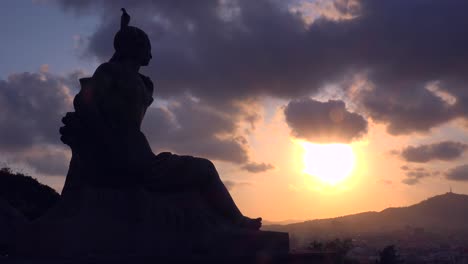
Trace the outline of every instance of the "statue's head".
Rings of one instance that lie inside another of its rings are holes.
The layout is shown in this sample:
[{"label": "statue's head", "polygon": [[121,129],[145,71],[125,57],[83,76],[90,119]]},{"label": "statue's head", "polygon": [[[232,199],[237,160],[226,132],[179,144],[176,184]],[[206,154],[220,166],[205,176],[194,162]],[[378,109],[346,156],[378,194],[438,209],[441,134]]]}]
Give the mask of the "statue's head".
[{"label": "statue's head", "polygon": [[147,66],[152,57],[151,52],[151,44],[149,39],[146,33],[142,30],[136,27],[130,26],[128,25],[130,21],[130,17],[127,13],[123,7],[122,9],[123,13],[121,19],[121,28],[116,34],[114,38],[114,44],[115,52],[110,61],[117,61],[130,60],[138,62],[141,66]]}]

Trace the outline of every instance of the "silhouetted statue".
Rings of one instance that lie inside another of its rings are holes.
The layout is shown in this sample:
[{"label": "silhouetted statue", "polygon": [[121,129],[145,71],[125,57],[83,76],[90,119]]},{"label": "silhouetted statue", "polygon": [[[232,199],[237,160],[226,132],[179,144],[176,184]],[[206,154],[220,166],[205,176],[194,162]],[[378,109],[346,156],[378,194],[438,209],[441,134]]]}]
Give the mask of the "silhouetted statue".
[{"label": "silhouetted statue", "polygon": [[[114,41],[115,53],[109,62],[101,64],[95,72],[92,78],[81,79],[84,90],[74,99],[76,113],[68,113],[63,120],[65,127],[61,128],[62,141],[70,146],[74,152],[73,159],[79,159],[80,167],[86,170],[87,180],[80,183],[101,187],[118,187],[129,188],[133,185],[141,186],[153,192],[175,192],[193,189],[199,192],[214,211],[240,227],[254,229],[259,229],[261,225],[261,218],[252,219],[242,215],[221,180],[214,166],[209,160],[187,156],[179,156],[166,152],[155,156],[140,128],[146,111],[152,102],[153,84],[151,80],[138,72],[141,66],[147,66],[152,57],[150,39],[141,29],[129,26],[130,16],[122,9],[121,29],[116,35]],[[71,188],[73,176],[69,175],[64,192]]]},{"label": "silhouetted statue", "polygon": [[60,129],[61,140],[72,148],[72,157],[61,200],[57,206],[26,231],[33,235],[24,234],[19,243],[20,253],[33,255],[51,252],[65,256],[80,256],[88,254],[122,254],[151,255],[178,254],[182,256],[206,255],[235,256],[259,254],[279,255],[288,253],[288,235],[284,233],[258,231],[261,225],[261,218],[250,219],[240,212],[220,178],[214,166],[209,160],[190,156],[180,156],[167,152],[154,155],[145,136],[140,129],[147,109],[153,101],[153,84],[150,78],[139,73],[140,66],[147,66],[152,57],[150,39],[141,29],[129,26],[130,16],[122,9],[121,27],[114,39],[115,52],[110,61],[100,65],[91,78],[80,79],[81,90],[74,100],[75,112],[69,113],[62,120],[65,126]]}]

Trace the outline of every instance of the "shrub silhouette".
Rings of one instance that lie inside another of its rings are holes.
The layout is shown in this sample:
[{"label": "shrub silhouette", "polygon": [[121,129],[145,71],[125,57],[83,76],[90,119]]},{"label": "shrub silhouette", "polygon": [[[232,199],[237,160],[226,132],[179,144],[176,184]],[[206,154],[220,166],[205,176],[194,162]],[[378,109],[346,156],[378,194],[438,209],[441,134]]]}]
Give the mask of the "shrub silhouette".
[{"label": "shrub silhouette", "polygon": [[334,258],[333,263],[355,263],[354,259],[347,258],[348,252],[354,247],[351,239],[341,239],[337,238],[334,240],[323,242],[317,241],[315,240],[309,244],[308,249],[317,252],[329,252],[334,253]]},{"label": "shrub silhouette", "polygon": [[60,196],[55,190],[46,185],[39,183],[36,179],[18,172],[14,172],[9,168],[0,168],[0,198],[3,199],[20,212],[29,220],[36,219],[42,215],[57,202]]},{"label": "shrub silhouette", "polygon": [[403,263],[402,259],[400,257],[397,253],[397,251],[394,245],[391,245],[387,246],[379,253],[380,257],[380,261],[377,263],[382,264],[396,264]]}]

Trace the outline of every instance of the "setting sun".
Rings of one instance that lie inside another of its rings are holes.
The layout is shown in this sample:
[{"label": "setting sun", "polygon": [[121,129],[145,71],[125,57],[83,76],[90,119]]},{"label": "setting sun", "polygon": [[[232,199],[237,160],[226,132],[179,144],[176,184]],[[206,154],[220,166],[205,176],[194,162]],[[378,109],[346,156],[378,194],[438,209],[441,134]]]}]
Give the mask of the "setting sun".
[{"label": "setting sun", "polygon": [[341,144],[322,144],[302,143],[305,150],[304,157],[304,172],[308,174],[316,177],[328,184],[335,185],[348,177],[353,169],[355,161],[355,157],[351,145]]}]

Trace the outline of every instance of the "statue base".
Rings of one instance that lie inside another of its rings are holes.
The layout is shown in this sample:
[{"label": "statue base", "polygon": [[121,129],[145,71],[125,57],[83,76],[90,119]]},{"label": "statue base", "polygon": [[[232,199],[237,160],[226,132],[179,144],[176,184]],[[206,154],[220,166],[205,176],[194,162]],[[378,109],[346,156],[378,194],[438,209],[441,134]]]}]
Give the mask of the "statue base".
[{"label": "statue base", "polygon": [[151,193],[141,189],[130,190],[100,189],[70,190],[51,211],[22,230],[17,239],[15,255],[30,258],[96,259],[105,258],[129,258],[133,256],[171,259],[175,256],[182,258],[198,258],[207,259],[257,257],[266,256],[270,257],[287,256],[289,252],[289,238],[287,233],[241,229],[233,226],[214,214],[206,207],[198,194],[189,192],[173,193]]}]

